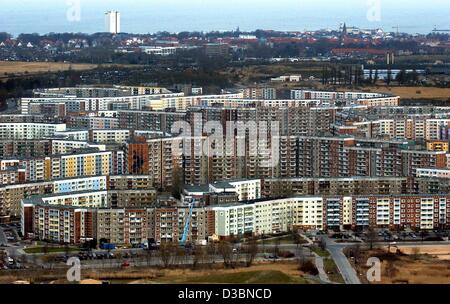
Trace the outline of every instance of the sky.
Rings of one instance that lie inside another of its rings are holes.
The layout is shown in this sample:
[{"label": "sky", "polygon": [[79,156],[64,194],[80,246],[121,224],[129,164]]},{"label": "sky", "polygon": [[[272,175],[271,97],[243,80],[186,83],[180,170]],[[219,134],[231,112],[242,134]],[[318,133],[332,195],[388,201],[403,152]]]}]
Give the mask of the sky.
[{"label": "sky", "polygon": [[104,31],[104,12],[108,10],[120,10],[122,17],[122,32],[137,33],[151,33],[159,31],[179,32],[184,30],[191,31],[232,30],[239,26],[244,31],[259,29],[290,30],[312,30],[326,28],[337,28],[342,21],[349,25],[364,28],[383,28],[394,32],[393,27],[399,26],[400,31],[412,33],[429,33],[435,26],[439,28],[450,29],[450,0],[342,0],[338,1],[324,0],[178,0],[0,0],[0,32],[4,31],[17,35],[21,33],[76,32],[94,33]]}]

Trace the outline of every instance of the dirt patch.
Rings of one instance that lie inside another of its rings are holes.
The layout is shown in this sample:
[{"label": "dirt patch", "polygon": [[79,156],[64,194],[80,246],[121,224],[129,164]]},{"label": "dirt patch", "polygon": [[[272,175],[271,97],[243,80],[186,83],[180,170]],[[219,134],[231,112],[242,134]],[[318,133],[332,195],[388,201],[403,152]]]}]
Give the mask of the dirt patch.
[{"label": "dirt patch", "polygon": [[[286,262],[264,262],[256,263],[250,267],[241,267],[233,269],[224,269],[221,263],[204,268],[195,270],[188,268],[183,268],[163,269],[156,267],[147,267],[116,269],[108,269],[86,270],[82,270],[82,279],[87,280],[93,280],[103,282],[107,281],[113,284],[146,283],[146,284],[161,283],[243,283],[290,283],[294,284],[315,283],[315,280],[305,279],[303,273],[298,270],[298,263],[285,261]],[[52,270],[40,270],[6,271],[0,272],[0,284],[11,283],[18,280],[25,280],[34,283],[39,283],[66,284],[66,269],[56,269]]]},{"label": "dirt patch", "polygon": [[[450,245],[430,245],[410,246],[406,246],[398,245],[398,249],[403,253],[409,255],[419,254],[420,255],[425,255],[425,254],[434,256],[439,259],[446,260],[450,260]],[[384,247],[385,250],[387,250],[387,247]]]},{"label": "dirt patch", "polygon": [[373,92],[386,93],[393,94],[399,96],[403,99],[446,99],[450,98],[450,88],[421,87],[400,87],[394,86],[390,87],[384,86],[380,86],[376,87],[365,87],[363,91]]},{"label": "dirt patch", "polygon": [[31,74],[38,73],[49,72],[65,71],[70,69],[77,70],[84,70],[93,69],[98,66],[94,64],[77,64],[54,62],[29,62],[7,61],[0,61],[0,76],[5,76],[5,73],[17,75],[29,73]]},{"label": "dirt patch", "polygon": [[367,250],[362,252],[356,264],[352,258],[352,262],[360,275],[360,279],[367,284],[366,274],[368,270],[366,263],[369,257],[378,257],[382,263],[381,270],[381,282],[373,282],[373,284],[450,284],[450,261],[440,259],[427,253],[428,248],[424,248],[424,251],[417,251],[413,245],[411,249],[405,248],[405,252],[412,252],[408,254],[403,253],[403,248],[398,249],[402,252],[394,253],[394,248],[391,248],[391,253],[388,253],[386,248],[379,248],[372,250]]}]

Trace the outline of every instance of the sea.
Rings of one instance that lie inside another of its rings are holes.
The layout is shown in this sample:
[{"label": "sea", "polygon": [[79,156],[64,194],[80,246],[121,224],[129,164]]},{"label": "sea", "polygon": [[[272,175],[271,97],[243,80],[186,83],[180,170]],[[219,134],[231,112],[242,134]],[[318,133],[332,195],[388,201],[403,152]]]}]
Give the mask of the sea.
[{"label": "sea", "polygon": [[327,29],[338,29],[340,25],[345,22],[348,28],[353,26],[365,29],[382,29],[386,31],[428,34],[435,28],[446,30],[450,30],[450,0],[334,0],[164,0],[0,0],[0,32],[8,32],[16,36],[22,33],[76,32],[93,33],[105,31],[105,11],[116,10],[121,13],[121,31],[128,33],[154,33],[162,31],[174,32],[189,31],[228,31],[233,30],[250,31],[258,29],[271,30],[296,31]]}]

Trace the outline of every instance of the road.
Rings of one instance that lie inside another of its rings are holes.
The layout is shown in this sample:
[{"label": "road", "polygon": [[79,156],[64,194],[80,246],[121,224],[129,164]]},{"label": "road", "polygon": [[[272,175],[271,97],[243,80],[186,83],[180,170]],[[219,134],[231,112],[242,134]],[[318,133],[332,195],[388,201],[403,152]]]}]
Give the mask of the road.
[{"label": "road", "polygon": [[0,246],[6,246],[8,242],[5,234],[4,233],[3,228],[0,227]]},{"label": "road", "polygon": [[327,248],[331,255],[331,256],[339,270],[346,284],[361,284],[358,276],[356,272],[352,266],[343,252],[343,249],[352,244],[342,243],[336,243],[328,237],[325,237],[326,243]]}]

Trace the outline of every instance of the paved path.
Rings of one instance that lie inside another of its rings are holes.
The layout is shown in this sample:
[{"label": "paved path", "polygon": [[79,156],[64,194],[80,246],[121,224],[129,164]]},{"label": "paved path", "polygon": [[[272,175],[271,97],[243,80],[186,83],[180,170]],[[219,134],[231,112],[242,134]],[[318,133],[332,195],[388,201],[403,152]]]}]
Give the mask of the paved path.
[{"label": "paved path", "polygon": [[315,255],[315,264],[319,272],[319,276],[320,280],[326,283],[332,283],[329,279],[327,274],[326,273],[324,268],[323,257],[320,256],[314,253]]},{"label": "paved path", "polygon": [[340,243],[336,243],[329,238],[325,236],[326,243],[327,248],[330,253],[342,276],[346,284],[361,284],[361,283],[357,274],[345,255],[344,256],[343,249],[350,244]]}]

